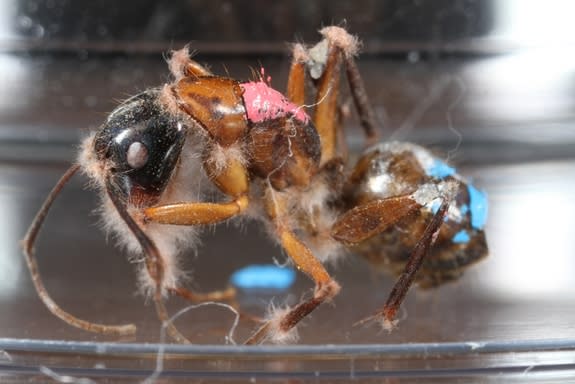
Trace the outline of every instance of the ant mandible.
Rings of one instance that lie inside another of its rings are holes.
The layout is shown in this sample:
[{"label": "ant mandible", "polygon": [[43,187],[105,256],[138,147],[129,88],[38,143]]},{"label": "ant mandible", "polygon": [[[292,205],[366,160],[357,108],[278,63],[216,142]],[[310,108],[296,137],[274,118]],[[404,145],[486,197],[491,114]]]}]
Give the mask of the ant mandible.
[{"label": "ant mandible", "polygon": [[[321,29],[322,41],[310,49],[296,43],[285,96],[273,89],[265,79],[247,82],[216,76],[190,58],[187,48],[174,52],[168,62],[174,81],[161,87],[149,89],[123,102],[112,112],[102,126],[84,140],[77,163],[64,174],[33,221],[22,246],[37,292],[50,311],[68,323],[84,330],[110,334],[129,334],[135,332],[135,325],[103,325],[81,320],[64,311],[51,299],[42,282],[32,248],[52,202],[71,176],[80,170],[91,179],[101,195],[103,216],[107,226],[132,253],[141,255],[140,286],[153,298],[159,318],[168,325],[168,332],[178,343],[188,341],[169,321],[163,298],[173,293],[194,301],[233,299],[234,289],[200,295],[182,286],[178,254],[195,244],[198,226],[219,223],[240,215],[261,220],[298,269],[315,282],[314,294],[293,307],[276,312],[247,340],[248,344],[286,341],[295,334],[296,325],[319,305],[334,298],[341,289],[323,265],[350,251],[365,257],[376,266],[399,276],[384,306],[370,318],[390,328],[407,291],[414,282],[428,288],[459,277],[464,268],[488,254],[483,228],[486,216],[486,196],[421,146],[399,142],[378,142],[377,123],[354,59],[358,50],[358,40],[342,28],[333,26]],[[367,149],[349,170],[347,148],[340,125],[338,97],[343,67],[366,137]],[[305,110],[305,82],[310,75],[316,88],[313,118]],[[216,201],[204,201],[216,192]]]}]

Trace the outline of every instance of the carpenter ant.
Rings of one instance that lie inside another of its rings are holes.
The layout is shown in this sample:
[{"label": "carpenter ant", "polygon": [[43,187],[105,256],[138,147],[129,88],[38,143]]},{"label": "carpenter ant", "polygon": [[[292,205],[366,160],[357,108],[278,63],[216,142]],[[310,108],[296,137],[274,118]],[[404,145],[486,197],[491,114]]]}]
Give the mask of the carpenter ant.
[{"label": "carpenter ant", "polygon": [[[409,287],[415,282],[428,288],[459,277],[463,269],[488,254],[483,228],[486,214],[486,196],[465,181],[454,169],[417,145],[398,142],[378,142],[376,123],[354,60],[359,41],[340,27],[322,28],[323,41],[311,48],[294,45],[286,96],[271,88],[264,78],[249,83],[217,76],[190,59],[187,49],[174,52],[168,62],[174,81],[159,88],[147,90],[121,103],[98,130],[84,140],[78,162],[65,173],[43,205],[23,242],[26,258],[36,289],[49,310],[68,323],[85,330],[114,334],[135,333],[134,325],[102,325],[81,320],[60,309],[43,287],[33,253],[33,245],[50,205],[71,176],[79,170],[86,174],[100,191],[105,222],[131,252],[141,256],[140,285],[153,298],[160,320],[169,319],[162,300],[167,294],[176,294],[195,301],[232,299],[234,289],[201,295],[182,287],[178,253],[194,245],[198,226],[222,222],[237,216],[249,216],[263,222],[297,268],[315,282],[314,294],[293,307],[277,311],[247,340],[247,344],[290,341],[299,322],[323,302],[331,300],[341,289],[323,265],[351,251],[399,277],[384,307],[368,318],[390,328]],[[338,92],[343,66],[369,147],[350,169],[338,117]],[[313,118],[305,110],[305,77],[312,76],[316,91]],[[178,342],[188,342],[172,324],[168,331]],[[204,201],[216,191],[219,195],[217,201]]]}]

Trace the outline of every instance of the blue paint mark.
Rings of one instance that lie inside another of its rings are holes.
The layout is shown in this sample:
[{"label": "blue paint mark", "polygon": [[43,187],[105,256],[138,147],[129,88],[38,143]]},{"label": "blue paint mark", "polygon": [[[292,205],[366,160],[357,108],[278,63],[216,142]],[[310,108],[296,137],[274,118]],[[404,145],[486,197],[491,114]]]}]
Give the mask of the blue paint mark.
[{"label": "blue paint mark", "polygon": [[463,204],[460,208],[460,211],[462,215],[466,215],[467,214],[469,210],[469,206],[467,204]]},{"label": "blue paint mark", "polygon": [[249,265],[234,272],[231,277],[231,281],[233,285],[239,288],[248,290],[252,289],[271,290],[286,290],[294,283],[296,275],[295,271],[291,268],[287,267],[281,267],[269,264],[271,265]]},{"label": "blue paint mark", "polygon": [[447,177],[455,174],[456,172],[455,168],[451,167],[446,163],[438,159],[434,159],[433,163],[425,170],[427,175],[441,180]]},{"label": "blue paint mark", "polygon": [[461,230],[454,235],[452,239],[453,242],[458,244],[462,244],[466,243],[470,241],[470,237],[467,231],[465,230]]},{"label": "blue paint mark", "polygon": [[480,191],[470,184],[468,186],[469,199],[470,197],[469,207],[471,215],[471,224],[473,228],[478,229],[482,229],[486,223],[488,210],[488,205],[487,196],[484,192]]}]

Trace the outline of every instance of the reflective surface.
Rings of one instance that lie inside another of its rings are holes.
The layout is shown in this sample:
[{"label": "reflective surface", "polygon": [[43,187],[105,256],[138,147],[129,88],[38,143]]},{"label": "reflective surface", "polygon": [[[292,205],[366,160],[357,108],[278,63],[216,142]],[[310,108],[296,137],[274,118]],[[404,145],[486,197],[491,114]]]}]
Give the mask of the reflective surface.
[{"label": "reflective surface", "polygon": [[[489,194],[490,209],[487,232],[491,256],[468,271],[460,281],[429,292],[411,291],[397,329],[390,334],[372,326],[352,326],[384,303],[393,279],[375,274],[365,263],[352,255],[330,270],[344,288],[332,305],[322,306],[300,328],[300,344],[293,347],[258,347],[247,349],[226,345],[235,314],[219,306],[191,309],[176,320],[178,327],[197,345],[169,347],[165,368],[168,382],[190,378],[210,380],[287,379],[306,381],[359,379],[367,382],[390,378],[412,382],[475,382],[482,376],[507,382],[557,382],[575,377],[575,237],[575,58],[570,40],[554,30],[568,11],[558,0],[539,10],[537,35],[517,21],[537,17],[518,13],[511,0],[509,8],[490,20],[489,34],[480,28],[462,37],[485,37],[489,43],[476,50],[469,40],[456,55],[445,48],[430,52],[426,33],[416,36],[393,35],[403,48],[393,50],[380,30],[360,29],[368,52],[358,60],[387,139],[414,140],[435,149]],[[28,49],[0,51],[0,72],[5,74],[0,92],[0,283],[0,377],[4,383],[59,374],[92,378],[98,382],[139,382],[154,371],[162,331],[152,308],[137,292],[134,268],[98,227],[96,193],[84,189],[85,179],[77,178],[67,187],[50,214],[37,247],[41,272],[50,293],[66,309],[80,317],[105,323],[132,322],[140,328],[135,339],[121,340],[75,330],[50,314],[35,294],[18,245],[37,208],[73,156],[80,138],[90,128],[96,128],[118,100],[167,80],[167,69],[160,52],[170,47],[165,36],[154,35],[152,49],[139,52],[103,52],[99,49],[47,51],[32,46],[29,36],[23,40]],[[204,292],[225,287],[231,274],[244,265],[285,259],[257,224],[229,224],[205,231],[198,253],[187,258],[191,286]],[[214,50],[208,55],[198,51],[197,60],[209,63],[214,72],[250,80],[252,69],[263,64],[277,88],[283,89],[290,60],[277,54],[248,57]],[[295,303],[312,285],[300,274],[294,287],[284,295],[241,294],[242,309],[261,316],[271,304]],[[257,325],[242,318],[232,337],[240,344]],[[362,142],[354,115],[345,123],[349,139],[356,150]],[[169,300],[170,314],[189,306],[179,298]],[[72,34],[51,35],[47,42],[68,41]],[[407,15],[426,14],[413,3],[407,9]],[[483,20],[486,14],[468,10],[472,20]],[[449,5],[447,15],[460,15],[458,6]],[[407,16],[394,16],[390,25],[395,23],[406,22]],[[106,39],[89,38],[90,45]],[[362,23],[351,17],[350,25]],[[292,40],[292,35],[277,39]]]}]

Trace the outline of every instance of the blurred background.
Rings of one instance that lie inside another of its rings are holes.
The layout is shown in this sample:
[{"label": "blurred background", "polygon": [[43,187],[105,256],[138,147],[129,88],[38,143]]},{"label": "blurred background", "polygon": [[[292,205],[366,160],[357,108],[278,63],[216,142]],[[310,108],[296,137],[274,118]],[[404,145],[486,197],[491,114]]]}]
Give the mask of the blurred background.
[{"label": "blurred background", "polygon": [[[281,1],[122,1],[81,2],[65,0],[3,0],[0,7],[0,213],[0,337],[97,341],[114,339],[76,331],[48,313],[34,291],[18,245],[44,197],[75,156],[80,139],[101,123],[121,99],[170,80],[164,54],[189,43],[196,60],[209,66],[214,73],[250,81],[254,69],[264,66],[275,88],[283,90],[289,67],[289,42],[318,42],[318,28],[332,24],[344,26],[363,41],[359,63],[385,139],[408,140],[427,145],[461,170],[489,195],[490,211],[487,229],[490,256],[465,274],[462,280],[430,292],[411,292],[400,328],[390,334],[351,325],[383,304],[393,279],[373,273],[363,261],[351,256],[332,271],[345,288],[334,304],[321,307],[301,330],[301,343],[322,344],[432,342],[458,342],[481,340],[571,339],[575,337],[575,199],[575,22],[575,3],[568,0],[487,0]],[[65,191],[51,213],[37,247],[41,271],[50,292],[62,306],[81,317],[102,322],[135,322],[141,329],[136,341],[157,342],[159,325],[152,309],[137,293],[133,267],[101,231],[94,211],[98,205],[96,193],[84,189],[86,181],[78,177]],[[245,264],[285,258],[258,226],[222,225],[205,233],[203,245],[187,265],[194,277],[192,286],[203,291],[224,287],[231,273]],[[221,344],[233,315],[217,309],[205,309],[188,316],[179,325],[189,337],[201,343]],[[275,297],[244,295],[245,305],[260,315],[269,303],[294,302],[312,285],[301,275],[292,291]],[[345,123],[351,147],[360,148],[362,136],[354,116]],[[238,328],[239,341],[248,335],[254,324],[245,323]],[[171,300],[172,312],[187,304]],[[350,102],[345,92],[341,102]]]}]

